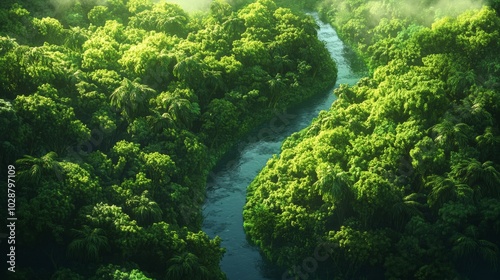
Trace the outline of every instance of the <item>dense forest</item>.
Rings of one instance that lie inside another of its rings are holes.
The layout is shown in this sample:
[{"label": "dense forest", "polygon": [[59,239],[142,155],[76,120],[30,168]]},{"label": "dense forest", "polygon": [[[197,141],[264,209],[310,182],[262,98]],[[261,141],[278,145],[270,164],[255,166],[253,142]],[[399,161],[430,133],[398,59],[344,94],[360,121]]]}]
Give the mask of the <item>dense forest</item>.
[{"label": "dense forest", "polygon": [[[7,189],[7,165],[15,167],[16,258],[16,272],[7,276],[14,279],[226,279],[218,264],[224,253],[218,237],[211,239],[201,230],[201,206],[204,200],[207,174],[224,152],[242,135],[276,112],[302,101],[333,86],[336,78],[336,67],[324,45],[316,36],[317,25],[311,17],[279,6],[269,0],[228,2],[217,0],[212,2],[208,11],[186,12],[180,6],[163,1],[135,0],[39,0],[35,1],[7,0],[0,3],[0,132],[2,184]],[[2,190],[2,201],[7,201],[7,193]],[[7,207],[2,207],[3,218]]]},{"label": "dense forest", "polygon": [[308,128],[293,134],[283,143],[280,155],[274,156],[249,187],[244,213],[246,233],[269,260],[288,268],[282,279],[499,279],[500,253],[500,44],[499,2],[414,0],[395,1],[327,0],[317,2],[320,15],[335,27],[343,38],[364,60],[370,68],[370,75],[353,86],[341,85],[335,92],[338,98],[328,111],[323,111]]},{"label": "dense forest", "polygon": [[[371,73],[353,86],[342,85],[333,93],[339,98],[305,129],[290,136],[248,188],[244,227],[250,241],[257,245],[268,260],[286,268],[284,279],[500,279],[500,5],[500,1],[390,0],[244,0],[212,0],[207,10],[187,11],[177,4],[156,0],[3,0],[0,4],[0,178],[3,189],[15,190],[16,242],[16,272],[8,274],[9,279],[226,279],[218,264],[225,253],[219,237],[211,238],[201,230],[201,213],[208,173],[229,147],[264,120],[333,86],[338,71],[323,44],[317,38],[315,21],[302,11],[315,10],[336,28],[343,40],[366,62]],[[7,184],[7,170],[15,169],[15,184]],[[2,190],[1,201],[7,201],[7,192]],[[2,252],[9,252],[2,237]],[[7,218],[5,205],[0,211]]]}]

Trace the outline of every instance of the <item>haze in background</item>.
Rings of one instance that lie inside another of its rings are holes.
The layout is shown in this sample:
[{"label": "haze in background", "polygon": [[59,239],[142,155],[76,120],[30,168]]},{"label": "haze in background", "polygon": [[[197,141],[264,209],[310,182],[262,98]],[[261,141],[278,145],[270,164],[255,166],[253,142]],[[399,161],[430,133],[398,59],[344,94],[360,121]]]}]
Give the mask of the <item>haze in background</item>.
[{"label": "haze in background", "polygon": [[429,5],[427,9],[423,10],[415,6],[415,1],[411,0],[405,0],[397,3],[398,9],[401,14],[411,18],[419,18],[423,19],[425,23],[431,24],[436,20],[443,17],[448,16],[454,17],[470,9],[480,9],[484,5],[484,1],[480,0],[454,0],[456,1],[445,0],[435,1],[434,4]]},{"label": "haze in background", "polygon": [[[68,10],[69,9],[75,4],[76,0],[52,0],[48,1],[53,5],[54,8],[57,13]],[[102,2],[104,2],[103,0]],[[100,2],[99,4],[101,4]]]},{"label": "haze in background", "polygon": [[[212,0],[168,0],[165,2],[174,3],[179,5],[186,11],[191,11],[208,10]],[[56,11],[60,11],[65,10],[73,6],[76,0],[49,0],[55,7]],[[102,5],[106,6],[107,0],[94,0],[93,2],[98,5]],[[162,1],[155,0],[151,0],[153,3]]]},{"label": "haze in background", "polygon": [[194,11],[204,10],[208,10],[212,1],[213,0],[169,0],[166,2],[172,3],[179,4],[184,10],[189,12]]},{"label": "haze in background", "polygon": [[460,0],[456,1],[442,0],[433,6],[436,8],[436,19],[445,16],[456,16],[461,13],[469,9],[479,9],[486,4],[484,1],[474,0]]}]

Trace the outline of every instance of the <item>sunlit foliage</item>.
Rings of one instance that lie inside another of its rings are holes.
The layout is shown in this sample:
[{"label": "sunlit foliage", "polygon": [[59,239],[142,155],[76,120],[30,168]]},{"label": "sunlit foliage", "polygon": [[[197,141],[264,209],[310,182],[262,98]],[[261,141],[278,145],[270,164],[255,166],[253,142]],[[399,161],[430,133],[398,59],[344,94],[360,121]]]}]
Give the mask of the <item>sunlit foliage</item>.
[{"label": "sunlit foliage", "polygon": [[[290,268],[297,279],[307,273],[293,269],[312,254],[319,242],[329,241],[332,247],[329,260],[315,273],[323,280],[334,274],[338,279],[480,279],[498,276],[500,236],[498,224],[493,220],[498,214],[500,194],[499,122],[500,88],[499,84],[500,20],[493,8],[466,9],[442,18],[437,1],[373,1],[335,0],[322,2],[321,7],[324,17],[332,21],[346,41],[356,48],[369,65],[372,75],[361,80],[354,87],[342,86],[335,91],[338,98],[329,110],[322,112],[309,127],[290,136],[283,144],[281,154],[272,158],[249,187],[244,213],[246,233],[270,260]],[[403,8],[411,2],[415,12]]]}]

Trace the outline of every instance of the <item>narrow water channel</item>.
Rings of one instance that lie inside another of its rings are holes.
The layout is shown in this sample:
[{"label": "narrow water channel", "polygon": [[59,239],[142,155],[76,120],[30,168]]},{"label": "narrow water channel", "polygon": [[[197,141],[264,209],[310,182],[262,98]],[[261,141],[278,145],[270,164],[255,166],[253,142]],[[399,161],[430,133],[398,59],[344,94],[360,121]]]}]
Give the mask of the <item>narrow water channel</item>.
[{"label": "narrow water channel", "polygon": [[[261,256],[257,248],[248,243],[244,232],[242,212],[246,196],[246,189],[273,154],[278,154],[282,143],[285,138],[295,132],[307,127],[320,111],[328,109],[335,99],[331,89],[328,93],[322,94],[297,108],[277,113],[275,117],[250,133],[232,148],[222,159],[208,178],[207,196],[203,210],[204,221],[201,228],[211,237],[219,236],[223,239],[222,246],[226,248],[226,252],[220,266],[230,280],[281,279],[282,271],[266,263]],[[346,48],[334,29],[328,24],[321,22],[316,14],[311,14],[316,20],[320,28],[318,32],[319,39],[324,41],[338,67],[338,78],[335,87],[341,84],[354,84],[363,76],[364,71],[355,66],[360,64],[356,59],[354,54]]]}]

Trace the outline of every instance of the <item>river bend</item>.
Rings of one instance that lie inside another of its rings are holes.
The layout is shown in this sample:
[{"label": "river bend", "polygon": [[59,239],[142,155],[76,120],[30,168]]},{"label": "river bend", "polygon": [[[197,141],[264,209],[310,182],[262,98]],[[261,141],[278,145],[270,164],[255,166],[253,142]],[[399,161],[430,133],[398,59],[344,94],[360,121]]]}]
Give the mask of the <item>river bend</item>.
[{"label": "river bend", "polygon": [[[242,212],[246,197],[246,189],[272,155],[279,153],[281,145],[286,137],[308,126],[321,110],[327,110],[336,98],[332,93],[333,89],[326,93],[318,96],[307,102],[302,103],[299,108],[277,113],[275,117],[251,132],[241,140],[225,155],[214,169],[208,179],[207,186],[207,195],[203,209],[204,219],[202,229],[212,238],[219,235],[222,239],[222,246],[226,248],[226,252],[220,266],[230,280],[281,279],[283,271],[265,262],[261,256],[258,249],[248,243],[243,228],[243,219]],[[338,68],[338,76],[335,88],[340,84],[354,84],[363,76],[364,72],[354,65],[359,65],[354,54],[346,48],[334,29],[330,25],[320,21],[317,14],[311,14],[319,25],[318,38],[325,43]]]}]

